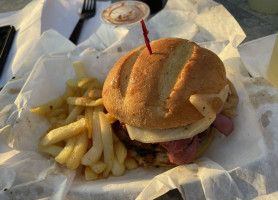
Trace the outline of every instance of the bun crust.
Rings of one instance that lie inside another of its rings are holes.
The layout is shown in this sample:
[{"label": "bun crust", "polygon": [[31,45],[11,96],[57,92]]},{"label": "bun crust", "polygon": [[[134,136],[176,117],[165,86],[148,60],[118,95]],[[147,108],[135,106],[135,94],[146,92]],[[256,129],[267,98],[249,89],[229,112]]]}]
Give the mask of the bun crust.
[{"label": "bun crust", "polygon": [[103,87],[103,103],[108,112],[120,121],[133,126],[149,129],[164,129],[184,126],[199,120],[203,117],[189,101],[190,96],[194,94],[207,94],[218,93],[227,83],[226,75],[224,65],[217,55],[209,50],[202,48],[194,43],[184,39],[174,38],[165,38],[151,42],[151,46],[153,53],[150,55],[144,44],[133,50],[122,57],[114,66],[109,73]]}]

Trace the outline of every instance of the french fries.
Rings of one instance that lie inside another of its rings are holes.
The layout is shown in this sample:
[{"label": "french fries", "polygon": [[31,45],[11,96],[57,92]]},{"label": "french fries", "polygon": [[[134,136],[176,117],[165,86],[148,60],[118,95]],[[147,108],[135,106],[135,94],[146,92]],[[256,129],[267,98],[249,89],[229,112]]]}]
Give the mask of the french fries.
[{"label": "french fries", "polygon": [[76,141],[76,137],[72,137],[68,139],[66,144],[62,151],[60,151],[60,152],[55,158],[56,161],[61,164],[64,164],[72,152],[75,146]]},{"label": "french fries", "polygon": [[47,118],[57,117],[62,115],[66,115],[67,111],[68,110],[64,107],[62,107],[57,109],[56,109],[51,112],[47,115]]},{"label": "french fries", "polygon": [[77,75],[78,80],[83,80],[81,79],[90,78],[88,77],[82,62],[78,61],[74,63],[73,62],[73,67],[75,71],[76,77]]},{"label": "french fries", "polygon": [[64,96],[61,96],[53,100],[38,107],[36,107],[32,109],[30,109],[30,111],[38,115],[46,115],[50,113],[52,111],[60,107],[64,104],[65,100]]},{"label": "french fries", "polygon": [[111,126],[108,120],[103,112],[99,112],[99,117],[101,129],[102,139],[103,144],[105,144],[103,147],[104,162],[106,165],[106,167],[103,173],[103,176],[107,178],[108,174],[112,168],[113,167],[114,157],[113,145],[112,130]]},{"label": "french fries", "polygon": [[87,109],[86,107],[85,113],[85,117],[87,122],[88,134],[88,138],[91,139],[93,134],[93,118],[94,108],[90,107],[88,107]]},{"label": "french fries", "polygon": [[116,121],[116,117],[115,119],[110,113],[107,113],[106,116],[111,124],[115,122]]},{"label": "french fries", "polygon": [[83,89],[87,89],[91,87],[97,88],[98,89],[102,88],[102,84],[97,81],[97,79],[93,78],[84,78],[78,82],[78,87]]},{"label": "french fries", "polygon": [[105,163],[101,161],[98,161],[92,165],[91,168],[94,172],[98,174],[102,173],[105,169],[106,168],[106,164]]},{"label": "french fries", "polygon": [[63,148],[57,145],[52,145],[48,146],[44,147],[46,146],[39,146],[39,151],[46,153],[47,153],[53,156],[57,156],[62,150]]},{"label": "french fries", "polygon": [[121,141],[117,141],[119,142],[116,142],[114,146],[116,147],[114,147],[115,153],[115,155],[117,159],[120,164],[123,164],[127,156],[127,150],[123,143]]},{"label": "french fries", "polygon": [[96,100],[92,100],[91,98],[87,97],[68,97],[67,99],[67,103],[73,105],[79,106],[92,107],[98,106],[103,104],[102,99],[103,98],[100,98]]},{"label": "french fries", "polygon": [[127,150],[125,146],[113,132],[111,125],[117,120],[108,113],[104,113],[104,108],[102,100],[102,84],[96,79],[88,76],[82,63],[76,61],[73,65],[77,79],[70,79],[65,83],[66,87],[65,93],[55,99],[40,106],[30,109],[30,111],[36,114],[41,115],[46,117],[50,124],[50,128],[41,138],[38,145],[39,151],[53,156],[57,162],[73,170],[83,167],[85,180],[90,181],[108,177],[109,175],[120,176],[124,174],[126,170],[137,168],[138,166],[137,162],[131,158],[127,157]]},{"label": "french fries", "polygon": [[133,159],[129,157],[127,157],[124,162],[126,169],[131,170],[137,168],[138,166],[137,162]]},{"label": "french fries", "polygon": [[90,181],[98,179],[98,174],[93,171],[90,167],[91,166],[86,166],[85,171],[85,180]]},{"label": "french fries", "polygon": [[103,147],[101,130],[100,125],[98,112],[94,112],[93,115],[93,125],[94,123],[93,130],[93,144],[89,151],[83,156],[82,160],[82,164],[85,165],[91,165],[95,162],[99,160],[103,151]]},{"label": "french fries", "polygon": [[119,162],[116,158],[115,160],[114,158],[113,163],[111,170],[112,174],[116,176],[120,176],[124,174],[125,170],[125,165],[122,163],[123,164],[119,163]]},{"label": "french fries", "polygon": [[51,130],[47,135],[42,138],[41,142],[42,146],[47,146],[58,142],[69,138],[73,136],[77,135],[85,131],[87,127],[85,118],[81,118],[81,119],[68,125],[63,126],[56,129]]},{"label": "french fries", "polygon": [[75,89],[79,88],[78,87],[78,80],[74,79],[70,79],[68,80],[67,80],[65,84],[69,87]]},{"label": "french fries", "polygon": [[86,152],[88,144],[87,132],[83,132],[80,137],[77,138],[76,143],[74,147],[72,152],[66,161],[66,164],[67,168],[72,169],[77,169],[79,166],[81,162],[81,159]]},{"label": "french fries", "polygon": [[57,97],[57,98],[52,100],[40,106],[30,109],[30,111],[38,115],[42,115],[45,116],[52,112],[53,111],[57,109],[62,107],[65,104],[66,98],[72,95],[73,95],[73,90],[69,87],[67,87],[65,93],[61,96]]},{"label": "french fries", "polygon": [[102,90],[100,89],[93,89],[89,91],[88,96],[89,98],[93,99],[97,99],[102,97]]},{"label": "french fries", "polygon": [[83,112],[84,108],[85,107],[77,106],[75,107],[74,107],[68,116],[65,121],[65,124],[69,124],[73,122],[77,119],[77,115],[78,116]]}]

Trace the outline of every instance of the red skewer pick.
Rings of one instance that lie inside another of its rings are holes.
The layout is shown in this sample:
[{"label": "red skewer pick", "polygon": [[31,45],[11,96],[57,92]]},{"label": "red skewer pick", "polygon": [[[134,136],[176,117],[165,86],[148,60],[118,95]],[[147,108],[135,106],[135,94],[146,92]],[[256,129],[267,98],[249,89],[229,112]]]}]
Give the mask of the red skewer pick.
[{"label": "red skewer pick", "polygon": [[140,21],[142,26],[143,34],[145,41],[146,46],[150,54],[152,54],[152,49],[151,48],[149,39],[147,35],[148,35],[149,31],[147,29],[143,19]]}]

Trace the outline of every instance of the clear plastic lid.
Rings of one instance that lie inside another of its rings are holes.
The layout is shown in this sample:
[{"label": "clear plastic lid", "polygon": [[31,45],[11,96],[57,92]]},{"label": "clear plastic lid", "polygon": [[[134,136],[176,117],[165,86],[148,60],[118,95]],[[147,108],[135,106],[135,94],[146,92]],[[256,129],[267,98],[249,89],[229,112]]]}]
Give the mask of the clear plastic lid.
[{"label": "clear plastic lid", "polygon": [[142,2],[136,1],[120,1],[115,3],[114,3],[109,6],[102,11],[101,17],[103,21],[109,24],[120,25],[130,25],[134,24],[138,22],[142,19],[146,19],[148,17],[150,13],[150,9],[148,5]]}]

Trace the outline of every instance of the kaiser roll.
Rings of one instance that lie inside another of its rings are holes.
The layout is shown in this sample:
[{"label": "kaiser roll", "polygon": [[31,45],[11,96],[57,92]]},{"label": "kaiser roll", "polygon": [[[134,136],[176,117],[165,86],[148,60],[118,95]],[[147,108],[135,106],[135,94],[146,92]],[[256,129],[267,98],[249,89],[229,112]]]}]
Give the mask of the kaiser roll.
[{"label": "kaiser roll", "polygon": [[109,113],[120,121],[133,126],[149,129],[165,129],[183,126],[204,118],[189,101],[190,96],[194,94],[212,94],[219,93],[227,83],[225,68],[222,62],[216,54],[209,50],[201,47],[193,42],[184,39],[176,38],[165,38],[150,42],[153,54],[149,54],[145,44],[131,51],[118,60],[109,73],[103,87],[103,102],[106,109]]}]

